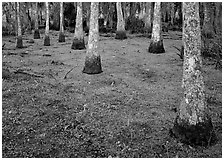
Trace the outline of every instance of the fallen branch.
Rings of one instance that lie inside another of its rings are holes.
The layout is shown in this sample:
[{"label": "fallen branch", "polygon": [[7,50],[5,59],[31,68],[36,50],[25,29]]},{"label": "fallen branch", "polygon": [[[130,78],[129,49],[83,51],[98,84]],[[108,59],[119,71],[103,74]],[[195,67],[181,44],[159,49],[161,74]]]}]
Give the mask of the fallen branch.
[{"label": "fallen branch", "polygon": [[44,78],[44,76],[33,73],[27,72],[19,69],[19,70],[13,72],[16,74],[20,73],[21,74],[26,74],[31,76],[36,77]]},{"label": "fallen branch", "polygon": [[65,75],[63,79],[66,79],[68,74],[73,70],[76,66],[72,68],[65,74]]}]

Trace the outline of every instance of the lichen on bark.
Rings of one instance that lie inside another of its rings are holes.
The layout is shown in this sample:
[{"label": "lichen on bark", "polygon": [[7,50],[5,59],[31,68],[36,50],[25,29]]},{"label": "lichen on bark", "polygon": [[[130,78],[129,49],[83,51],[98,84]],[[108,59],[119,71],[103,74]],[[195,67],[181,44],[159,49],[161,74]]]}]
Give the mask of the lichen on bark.
[{"label": "lichen on bark", "polygon": [[39,27],[38,22],[38,2],[35,2],[35,21],[34,25],[35,25],[34,35],[34,39],[40,39]]},{"label": "lichen on bark", "polygon": [[46,22],[45,33],[44,42],[44,46],[50,46],[50,42],[49,31],[49,6],[48,2],[45,2],[46,8]]},{"label": "lichen on bark", "polygon": [[64,21],[64,19],[63,12],[64,12],[63,7],[63,2],[60,2],[60,29],[58,42],[65,42],[64,28],[63,26],[64,22],[63,24]]},{"label": "lichen on bark", "polygon": [[155,2],[154,11],[154,18],[153,23],[152,36],[148,50],[148,52],[153,53],[164,53],[165,51],[163,44],[163,41],[161,33],[161,2]]},{"label": "lichen on bark", "polygon": [[72,46],[71,48],[75,50],[77,49],[82,50],[80,49],[85,49],[84,35],[83,28],[83,16],[82,18],[83,14],[82,7],[82,2],[77,2],[77,7],[76,22],[74,37],[73,41]]},{"label": "lichen on bark", "polygon": [[83,71],[83,73],[92,74],[97,74],[102,72],[101,61],[100,54],[99,56],[98,50],[99,32],[98,16],[99,6],[99,2],[91,2],[91,11],[90,22],[90,26],[89,35],[88,44],[85,61],[85,65]]},{"label": "lichen on bark", "polygon": [[21,26],[20,13],[20,2],[16,2],[17,6],[16,5],[17,15],[17,27],[18,25],[17,29],[17,33],[16,44],[16,48],[23,48],[22,32]]},{"label": "lichen on bark", "polygon": [[183,8],[184,18],[183,20],[184,24],[183,33],[184,55],[183,73],[182,86],[184,92],[182,101],[180,105],[176,119],[172,131],[177,138],[182,142],[191,143],[199,145],[205,145],[209,144],[212,137],[214,137],[212,124],[211,119],[208,113],[208,108],[205,97],[205,87],[202,73],[201,46],[201,35],[199,13],[199,4],[196,2],[187,2],[183,4]]},{"label": "lichen on bark", "polygon": [[117,16],[117,29],[115,39],[120,39],[122,40],[127,38],[125,28],[125,24],[122,11],[121,2],[116,2]]}]

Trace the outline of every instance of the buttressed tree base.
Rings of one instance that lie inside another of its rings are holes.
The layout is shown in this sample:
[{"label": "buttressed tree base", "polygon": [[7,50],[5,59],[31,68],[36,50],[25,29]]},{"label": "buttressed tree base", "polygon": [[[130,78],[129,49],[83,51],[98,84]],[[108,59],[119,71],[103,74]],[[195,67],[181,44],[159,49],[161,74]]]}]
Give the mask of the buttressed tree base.
[{"label": "buttressed tree base", "polygon": [[44,41],[44,46],[50,46],[50,37],[49,36],[45,36]]},{"label": "buttressed tree base", "polygon": [[[193,145],[207,146],[215,142],[216,138],[215,134],[213,131],[213,127],[211,119],[209,116],[204,117],[204,121],[203,119],[202,122],[199,122],[195,125],[190,125],[188,121],[180,118],[177,116],[175,120],[174,125],[171,131],[172,135],[176,138],[181,142],[186,144]],[[183,106],[183,101],[182,104]]]},{"label": "buttressed tree base", "polygon": [[127,31],[116,31],[116,34],[115,39],[121,39],[119,40],[127,39],[126,32]]},{"label": "buttressed tree base", "polygon": [[34,39],[40,39],[40,36],[39,29],[35,29],[34,32]]},{"label": "buttressed tree base", "polygon": [[22,36],[19,36],[17,37],[16,48],[23,48],[23,45]]},{"label": "buttressed tree base", "polygon": [[65,42],[65,37],[64,33],[60,32],[59,34],[59,38],[58,42]]},{"label": "buttressed tree base", "polygon": [[87,56],[85,60],[85,64],[84,68],[82,72],[84,73],[91,74],[98,74],[102,72],[101,63],[101,59],[99,54],[99,56],[91,55],[92,56]]},{"label": "buttressed tree base", "polygon": [[157,54],[161,53],[165,53],[165,50],[163,44],[163,40],[159,40],[161,41],[155,42],[151,41],[148,49],[148,52]]},{"label": "buttressed tree base", "polygon": [[77,50],[81,50],[86,48],[85,45],[84,39],[81,40],[75,39],[74,38],[71,49]]}]

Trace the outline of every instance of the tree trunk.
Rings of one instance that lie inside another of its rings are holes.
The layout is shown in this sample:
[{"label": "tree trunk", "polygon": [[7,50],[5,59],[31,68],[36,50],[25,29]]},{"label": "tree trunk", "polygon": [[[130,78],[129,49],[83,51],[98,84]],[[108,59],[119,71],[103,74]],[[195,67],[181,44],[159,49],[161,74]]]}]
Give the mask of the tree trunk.
[{"label": "tree trunk", "polygon": [[139,15],[139,19],[143,19],[146,13],[145,10],[145,2],[140,2],[140,8]]},{"label": "tree trunk", "polygon": [[172,131],[175,137],[179,139],[182,143],[201,145],[206,145],[210,142],[213,128],[211,120],[208,114],[208,109],[205,96],[205,88],[201,68],[202,70],[201,47],[201,33],[200,29],[199,6],[199,2],[184,2],[183,5],[183,12],[184,16],[183,23],[184,28],[183,29],[184,58],[183,71],[183,75],[182,86],[184,93],[183,99],[180,105],[176,119]]},{"label": "tree trunk", "polygon": [[172,26],[174,25],[175,11],[175,6],[174,2],[169,2],[170,6],[170,22]]},{"label": "tree trunk", "polygon": [[216,2],[215,5],[215,16],[216,14],[215,19],[215,27],[216,25],[215,30],[216,34],[220,34],[221,36],[222,32],[222,3],[220,2]]},{"label": "tree trunk", "polygon": [[63,2],[60,2],[60,27],[59,38],[59,42],[65,42],[64,28],[63,24],[64,26],[64,18],[63,14],[64,14],[63,6]]},{"label": "tree trunk", "polygon": [[82,72],[84,73],[91,74],[97,74],[102,72],[101,64],[101,60],[100,56],[98,52],[99,31],[98,17],[99,13],[99,2],[91,2],[91,7],[90,24],[89,35],[87,52],[86,53],[85,64],[84,68]]},{"label": "tree trunk", "polygon": [[151,14],[152,10],[152,2],[146,2],[146,15],[144,20],[145,26],[145,32],[148,33],[152,33],[152,18]]},{"label": "tree trunk", "polygon": [[21,25],[20,16],[20,2],[16,2],[17,6],[16,5],[17,17],[17,37],[16,44],[16,48],[23,48],[22,33]]},{"label": "tree trunk", "polygon": [[82,6],[82,2],[77,2],[77,7],[76,22],[74,37],[73,41],[72,46],[71,48],[75,50],[77,49],[80,50],[85,49],[84,35],[83,28],[83,19]]},{"label": "tree trunk", "polygon": [[50,46],[50,42],[49,31],[49,3],[47,2],[45,2],[46,6],[46,22],[45,35],[44,42],[44,46]]},{"label": "tree trunk", "polygon": [[149,49],[148,47],[148,52],[153,53],[164,53],[165,51],[163,44],[163,41],[161,33],[161,24],[162,26],[161,21],[161,2],[155,2],[154,11],[153,27],[152,34],[152,38],[150,42]]},{"label": "tree trunk", "polygon": [[122,11],[121,2],[116,2],[117,16],[117,29],[115,39],[119,39],[123,40],[121,39],[125,39],[127,38],[125,28],[125,24]]},{"label": "tree trunk", "polygon": [[35,26],[34,35],[34,39],[40,39],[39,27],[38,22],[38,2],[35,2]]},{"label": "tree trunk", "polygon": [[202,33],[206,38],[210,38],[214,37],[214,29],[213,24],[211,20],[212,13],[211,10],[211,6],[212,6],[211,2],[206,2],[202,3],[204,4],[204,14],[203,29]]}]

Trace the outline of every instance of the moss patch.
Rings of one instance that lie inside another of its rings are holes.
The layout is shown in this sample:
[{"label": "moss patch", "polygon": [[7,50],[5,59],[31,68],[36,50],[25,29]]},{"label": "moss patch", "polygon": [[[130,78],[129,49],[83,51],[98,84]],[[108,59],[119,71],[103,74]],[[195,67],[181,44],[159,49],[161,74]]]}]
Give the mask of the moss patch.
[{"label": "moss patch", "polygon": [[78,40],[79,39],[74,39],[72,45],[71,49],[78,50],[86,49],[84,41],[84,39]]},{"label": "moss patch", "polygon": [[59,38],[58,42],[65,42],[65,37],[64,33],[60,32],[59,34]]},{"label": "moss patch", "polygon": [[126,32],[127,31],[116,31],[116,34],[115,39],[121,39],[119,40],[127,39]]},{"label": "moss patch", "polygon": [[35,29],[34,32],[34,39],[40,39],[40,36],[39,29]]},{"label": "moss patch", "polygon": [[101,60],[100,56],[97,56],[93,55],[89,57],[88,55],[85,60],[85,64],[84,68],[82,72],[84,73],[91,74],[97,74],[102,72],[101,61]]},{"label": "moss patch", "polygon": [[151,41],[148,49],[148,52],[157,54],[161,53],[165,53],[165,50],[163,44],[163,40],[159,40],[161,41],[155,42]]},{"label": "moss patch", "polygon": [[18,36],[17,39],[16,44],[16,48],[23,48],[23,45],[22,36]]},{"label": "moss patch", "polygon": [[191,125],[187,122],[186,121],[179,118],[179,116],[177,116],[175,120],[174,125],[171,131],[171,135],[172,135],[180,141],[187,144],[194,145],[206,146],[210,145],[215,142],[215,138],[216,139],[214,132],[213,134],[213,126],[210,118],[205,118],[207,119],[202,122],[200,122],[195,125]]},{"label": "moss patch", "polygon": [[44,42],[44,46],[50,46],[50,37],[45,35]]}]

